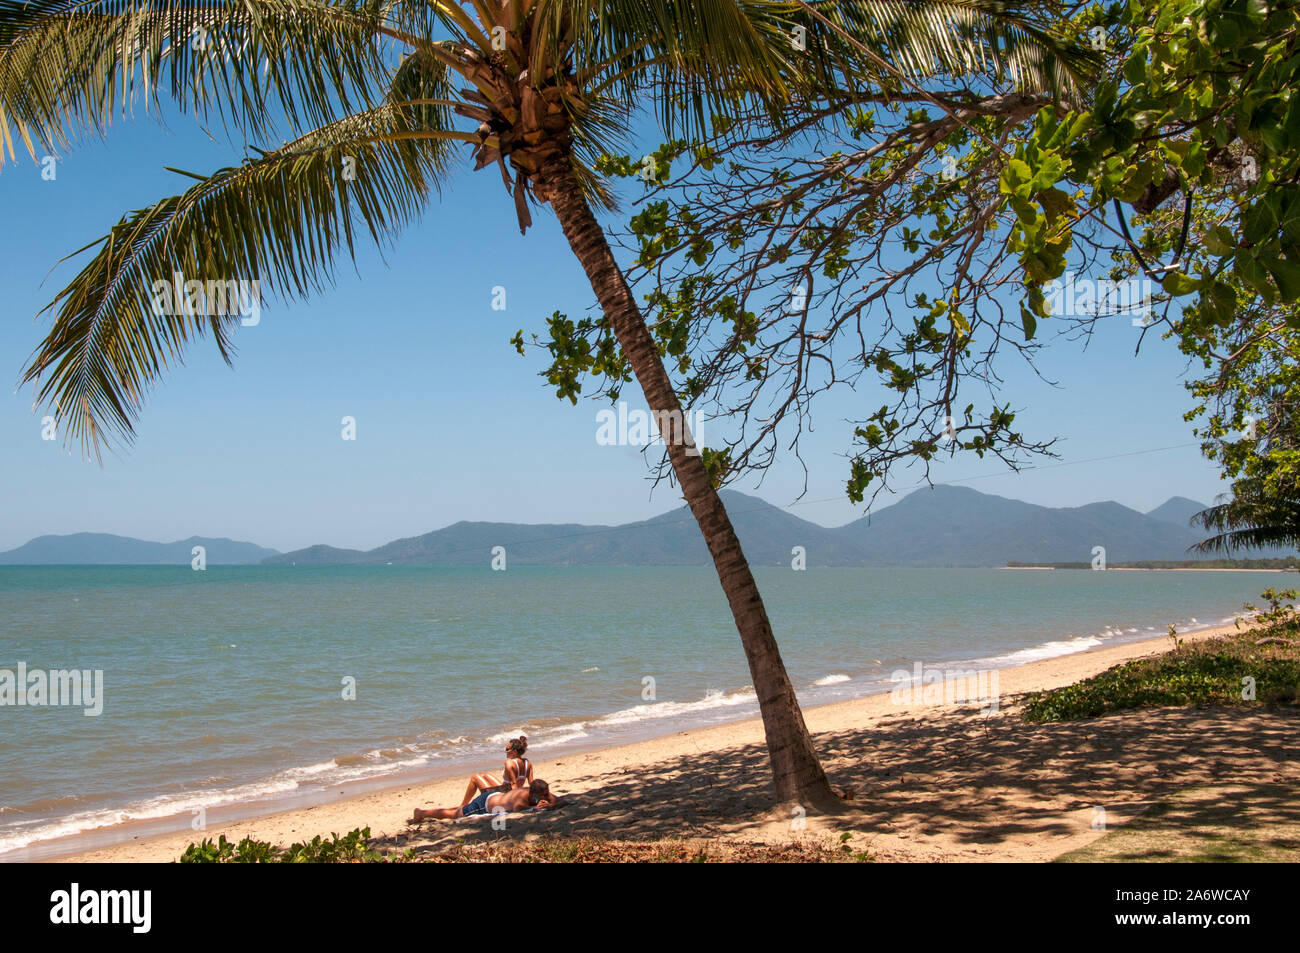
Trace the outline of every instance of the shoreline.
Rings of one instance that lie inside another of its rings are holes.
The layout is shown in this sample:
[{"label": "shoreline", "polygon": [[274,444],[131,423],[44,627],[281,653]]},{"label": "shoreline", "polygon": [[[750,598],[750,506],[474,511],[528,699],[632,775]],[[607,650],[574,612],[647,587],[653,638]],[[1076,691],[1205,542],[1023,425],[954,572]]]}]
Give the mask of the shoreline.
[{"label": "shoreline", "polygon": [[[224,790],[201,791],[95,810],[91,816],[75,813],[41,820],[43,827],[55,829],[21,846],[6,846],[0,853],[0,863],[42,860],[111,846],[130,840],[202,830],[207,824],[228,824],[292,810],[305,810],[392,787],[423,785],[491,769],[498,752],[481,750],[417,763],[412,760],[383,770],[283,786],[285,776],[311,777],[328,762],[277,768],[274,774],[250,777]],[[627,711],[580,716],[575,721],[540,729],[532,739],[534,755],[549,760],[654,740],[677,733],[759,719],[760,715],[751,685],[729,690],[711,690],[697,702],[666,702],[662,708],[680,710],[626,721],[617,718]],[[1104,645],[1119,646],[1158,637],[1156,626],[1122,628],[1109,626],[1086,635],[1038,633],[1045,640],[1018,647],[988,648],[989,654],[934,659],[927,668],[997,672],[1031,662],[1074,654]],[[911,673],[916,659],[896,659],[870,673],[855,676],[831,675],[802,686],[798,691],[803,710],[890,693],[903,672]],[[1214,625],[1191,618],[1192,633]],[[838,689],[840,681],[858,682],[848,693]],[[1240,612],[1220,620],[1220,626],[1242,616]],[[377,752],[388,742],[374,742]]]},{"label": "shoreline", "polygon": [[[248,814],[257,804],[236,804],[208,810],[204,828],[175,831],[175,815],[169,832],[157,830],[163,819],[133,821],[41,842],[0,857],[0,861],[151,862],[176,860],[190,843],[223,835],[235,842],[246,837],[283,844],[370,826],[373,837],[402,840],[412,834],[405,822],[414,806],[444,806],[460,802],[466,782],[463,770],[451,776],[414,780],[391,775],[376,779],[367,791],[350,784],[338,789],[335,801],[286,807],[281,800],[272,813]],[[628,743],[563,752],[535,761],[536,776],[550,780],[560,794],[578,795],[574,809],[558,812],[568,816],[582,811],[581,796],[620,789],[641,774],[663,778],[682,773],[677,766],[667,773],[659,767],[709,757],[726,769],[746,758],[761,756],[762,772],[767,770],[761,719],[754,717],[716,725],[678,730],[666,735]],[[1171,647],[1167,635],[1113,645],[1104,645],[997,669],[1001,711],[995,717],[1005,717],[1009,696],[1069,684],[1100,672],[1120,662],[1161,653]],[[956,716],[973,717],[969,705],[898,704],[889,691],[805,708],[805,718],[821,750],[827,733],[875,728],[902,715],[928,725]],[[473,820],[425,823],[423,832],[436,837],[453,833],[464,837]],[[1231,623],[1184,634],[1187,641],[1199,641],[1237,630]],[[834,762],[823,757],[833,781],[837,780]],[[549,817],[528,814],[527,821],[551,821]],[[763,813],[761,802],[745,802]],[[497,770],[497,765],[485,765],[479,770]]]}]

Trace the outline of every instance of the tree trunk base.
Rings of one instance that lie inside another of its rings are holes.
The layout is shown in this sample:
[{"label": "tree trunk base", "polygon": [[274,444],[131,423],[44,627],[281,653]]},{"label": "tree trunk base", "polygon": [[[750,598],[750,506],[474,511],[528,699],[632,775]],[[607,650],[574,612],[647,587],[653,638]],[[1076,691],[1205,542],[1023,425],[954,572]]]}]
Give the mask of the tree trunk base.
[{"label": "tree trunk base", "polygon": [[855,801],[841,796],[843,790],[832,784],[826,792],[808,792],[796,798],[780,801],[771,810],[773,819],[782,818],[789,819],[798,816],[801,808],[805,817],[822,816],[836,816],[850,812],[859,806]]}]

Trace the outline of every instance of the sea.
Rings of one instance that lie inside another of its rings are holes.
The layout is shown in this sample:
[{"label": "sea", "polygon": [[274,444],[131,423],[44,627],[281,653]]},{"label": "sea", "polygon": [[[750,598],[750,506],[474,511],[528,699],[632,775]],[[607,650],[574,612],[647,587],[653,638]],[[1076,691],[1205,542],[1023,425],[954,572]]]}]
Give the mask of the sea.
[{"label": "sea", "polygon": [[[208,816],[249,816],[397,783],[500,768],[506,738],[526,733],[534,760],[757,715],[744,654],[718,581],[710,568],[488,568],[367,567],[0,567],[0,701],[5,671],[83,671],[95,697],[73,705],[0,704],[0,860],[35,859],[148,833],[194,828]],[[940,669],[995,669],[1086,650],[1229,622],[1266,587],[1287,585],[1295,576],[1253,572],[936,569],[759,568],[755,571],[786,665],[804,707],[888,691],[919,664]]]}]

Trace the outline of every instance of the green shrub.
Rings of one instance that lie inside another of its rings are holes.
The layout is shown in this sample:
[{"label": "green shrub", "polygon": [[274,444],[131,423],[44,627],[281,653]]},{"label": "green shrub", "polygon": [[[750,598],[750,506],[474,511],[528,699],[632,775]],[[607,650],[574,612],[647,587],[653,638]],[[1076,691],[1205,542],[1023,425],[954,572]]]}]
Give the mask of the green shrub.
[{"label": "green shrub", "polygon": [[182,863],[335,863],[374,862],[382,859],[381,852],[367,846],[371,830],[367,827],[355,830],[341,837],[333,832],[328,841],[318,835],[309,842],[293,844],[286,848],[281,848],[264,841],[256,841],[246,837],[237,844],[233,844],[221,834],[216,842],[206,839],[197,844],[190,844],[178,861]]}]

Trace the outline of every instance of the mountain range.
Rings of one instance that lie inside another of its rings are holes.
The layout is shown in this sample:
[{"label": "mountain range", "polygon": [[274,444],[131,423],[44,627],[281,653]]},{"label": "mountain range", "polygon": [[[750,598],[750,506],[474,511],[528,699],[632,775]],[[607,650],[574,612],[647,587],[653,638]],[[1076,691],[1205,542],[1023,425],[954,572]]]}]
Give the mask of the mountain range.
[{"label": "mountain range", "polygon": [[[808,566],[873,566],[962,567],[1001,566],[1009,562],[1090,562],[1094,546],[1105,546],[1107,562],[1190,559],[1187,548],[1203,537],[1187,521],[1205,505],[1177,496],[1145,514],[1111,501],[1056,509],[987,494],[962,486],[943,485],[917,490],[898,502],[838,528],[824,528],[758,498],[728,489],[721,493],[749,561],[756,565],[791,565],[793,547],[803,546]],[[688,510],[683,506],[648,520],[614,526],[462,522],[422,535],[395,540],[369,551],[341,549],[321,544],[284,554],[248,543],[196,537],[172,543],[156,543],[102,534],[40,537],[0,556],[0,564],[188,564],[193,545],[205,545],[208,564],[326,565],[485,565],[496,546],[505,547],[509,565],[594,566],[706,565],[709,561],[706,547]],[[1254,557],[1284,556],[1287,550],[1268,550],[1236,554]]]}]

